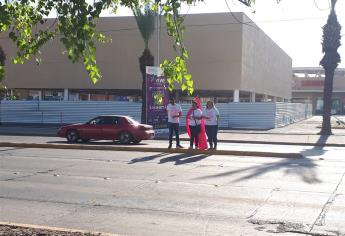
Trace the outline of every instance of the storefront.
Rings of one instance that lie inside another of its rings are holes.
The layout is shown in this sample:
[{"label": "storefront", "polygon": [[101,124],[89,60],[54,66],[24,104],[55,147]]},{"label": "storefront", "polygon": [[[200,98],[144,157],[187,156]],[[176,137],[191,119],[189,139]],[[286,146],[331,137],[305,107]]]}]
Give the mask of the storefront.
[{"label": "storefront", "polygon": [[[323,100],[324,78],[325,78],[323,68],[293,68],[293,73],[292,102],[313,103],[313,114],[320,115],[323,111]],[[345,114],[345,69],[337,69],[334,76],[333,86],[332,103],[332,114]]]}]

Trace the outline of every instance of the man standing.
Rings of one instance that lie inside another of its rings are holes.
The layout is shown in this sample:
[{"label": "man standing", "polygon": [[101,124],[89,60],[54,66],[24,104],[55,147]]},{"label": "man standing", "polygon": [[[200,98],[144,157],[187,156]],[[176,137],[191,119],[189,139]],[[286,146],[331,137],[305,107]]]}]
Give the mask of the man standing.
[{"label": "man standing", "polygon": [[167,105],[166,110],[168,114],[168,118],[169,136],[169,144],[168,148],[170,149],[172,146],[172,142],[173,132],[175,132],[176,140],[176,148],[184,148],[180,145],[179,134],[179,118],[180,118],[182,114],[182,110],[180,105],[176,104],[174,98],[170,98],[169,100],[169,104]]}]

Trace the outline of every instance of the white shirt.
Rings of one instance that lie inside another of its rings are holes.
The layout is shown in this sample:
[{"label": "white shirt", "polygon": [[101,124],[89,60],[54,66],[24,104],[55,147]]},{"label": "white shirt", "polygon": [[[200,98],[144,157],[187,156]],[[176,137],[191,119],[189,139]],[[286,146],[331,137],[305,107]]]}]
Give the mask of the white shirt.
[{"label": "white shirt", "polygon": [[178,115],[179,112],[182,112],[181,106],[177,104],[173,105],[169,103],[167,106],[166,111],[167,109],[168,115],[168,122],[173,123],[179,123],[179,117],[174,117],[176,118],[172,117]]},{"label": "white shirt", "polygon": [[214,108],[208,109],[206,108],[203,112],[203,116],[207,117],[206,118],[205,121],[205,125],[217,125],[217,116],[219,116],[219,112],[217,108],[216,107],[212,107]]},{"label": "white shirt", "polygon": [[[202,114],[202,111],[199,109],[194,109],[196,110],[192,110],[192,112],[190,116],[190,126],[194,126],[202,124],[201,123],[201,118],[200,120],[196,118],[200,118]],[[194,118],[195,116],[195,120]]]}]

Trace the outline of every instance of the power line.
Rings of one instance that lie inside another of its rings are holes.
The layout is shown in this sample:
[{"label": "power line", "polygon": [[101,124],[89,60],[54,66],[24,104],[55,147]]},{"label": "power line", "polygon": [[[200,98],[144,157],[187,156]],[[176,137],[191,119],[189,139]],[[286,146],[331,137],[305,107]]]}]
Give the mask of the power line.
[{"label": "power line", "polygon": [[[254,21],[240,22],[242,21],[236,22],[217,23],[209,24],[185,24],[186,27],[201,27],[214,26],[233,25],[241,24],[260,23],[267,23],[286,22],[303,21],[320,20],[325,18],[321,17],[319,18],[303,18],[287,19],[271,20],[267,20],[252,22]],[[131,31],[138,30],[137,27],[132,27],[130,28],[110,29],[101,30],[97,30],[97,32],[107,33],[108,32],[112,32]],[[5,39],[10,38],[7,36],[2,36],[4,37],[0,37],[0,39]]]},{"label": "power line", "polygon": [[240,24],[242,24],[252,27],[257,27],[256,25],[252,25],[248,23],[254,23],[253,21],[247,22],[241,22],[231,10],[229,5],[227,1],[228,0],[224,0],[227,7],[229,11],[229,12],[234,19]]},{"label": "power line", "polygon": [[316,7],[317,8],[321,11],[326,11],[330,10],[331,7],[330,2],[329,0],[327,1],[329,6],[327,7],[329,8],[320,8],[317,3],[316,0],[314,0],[314,4]]}]

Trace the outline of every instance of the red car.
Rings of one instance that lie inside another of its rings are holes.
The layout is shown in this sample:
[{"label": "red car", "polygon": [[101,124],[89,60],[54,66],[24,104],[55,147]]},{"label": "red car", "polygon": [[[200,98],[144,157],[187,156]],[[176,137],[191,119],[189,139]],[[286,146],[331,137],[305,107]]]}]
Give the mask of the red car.
[{"label": "red car", "polygon": [[121,144],[138,143],[142,140],[145,140],[154,138],[154,131],[152,125],[141,124],[134,120],[130,117],[126,116],[117,116],[107,115],[105,116],[99,116],[95,118],[84,124],[76,124],[64,126],[59,129],[57,133],[59,137],[67,138],[67,142],[76,142],[80,140],[83,142],[87,142],[91,139],[96,140],[119,140]]}]

